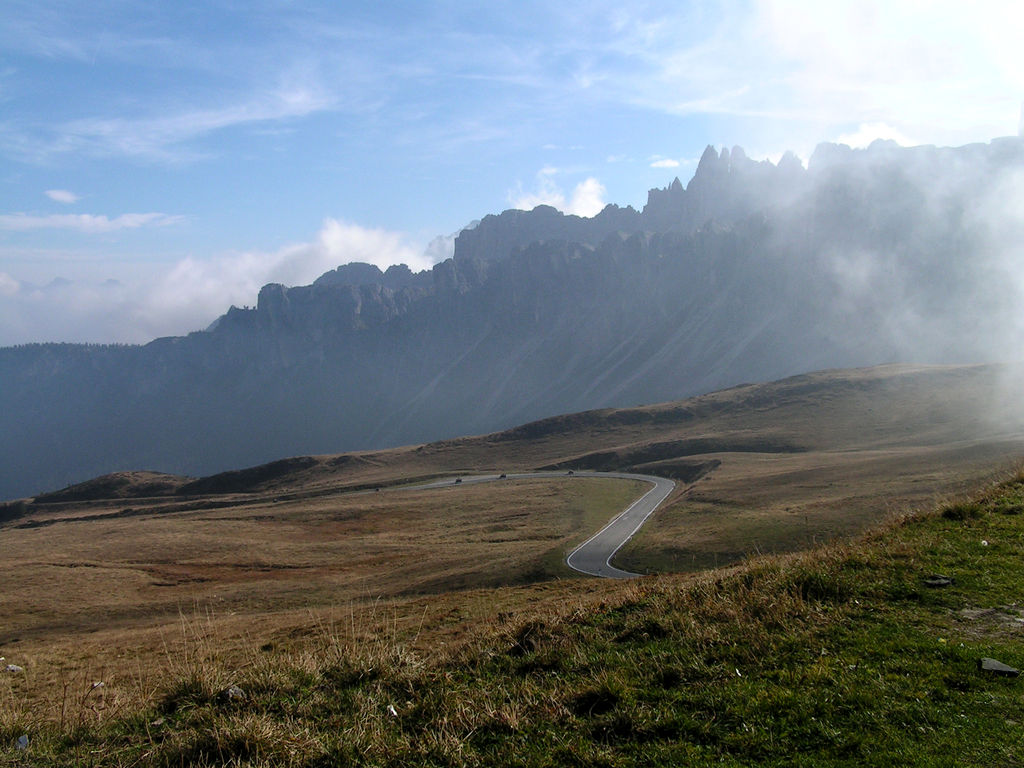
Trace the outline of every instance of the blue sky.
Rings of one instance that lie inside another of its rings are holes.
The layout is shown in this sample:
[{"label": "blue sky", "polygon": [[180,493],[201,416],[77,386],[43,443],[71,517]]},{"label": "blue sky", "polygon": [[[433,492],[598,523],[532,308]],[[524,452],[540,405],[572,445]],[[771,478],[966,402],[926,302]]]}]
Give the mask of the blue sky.
[{"label": "blue sky", "polygon": [[232,304],[251,305],[264,282],[307,283],[326,270],[352,259],[425,268],[446,254],[450,236],[474,219],[509,208],[548,203],[587,216],[608,202],[641,207],[650,188],[688,180],[705,145],[742,145],[752,157],[775,159],[789,148],[805,159],[819,141],[863,145],[880,136],[906,143],[962,144],[1017,132],[1024,92],[1024,21],[1015,3],[909,2],[548,2],[240,2],[64,2],[5,0],[0,20],[0,345],[37,341],[140,341],[202,328]]}]

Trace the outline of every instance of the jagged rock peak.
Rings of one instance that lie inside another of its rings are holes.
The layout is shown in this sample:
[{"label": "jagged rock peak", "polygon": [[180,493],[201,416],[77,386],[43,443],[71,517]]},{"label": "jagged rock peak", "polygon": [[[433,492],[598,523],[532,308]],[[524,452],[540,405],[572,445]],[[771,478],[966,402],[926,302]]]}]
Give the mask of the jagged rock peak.
[{"label": "jagged rock peak", "polygon": [[725,146],[719,153],[713,146],[708,145],[701,157],[694,175],[694,179],[699,179],[720,177],[735,172],[741,172],[752,166],[759,165],[756,161],[751,160],[746,154],[742,147],[735,145],[731,150]]},{"label": "jagged rock peak", "polygon": [[331,286],[336,287],[348,286],[358,288],[369,286],[383,287],[396,292],[406,288],[424,287],[430,283],[429,271],[414,273],[406,264],[390,265],[384,273],[376,265],[354,262],[339,267],[322,275],[314,281],[313,285],[319,287]]},{"label": "jagged rock peak", "polygon": [[670,185],[662,189],[655,188],[648,191],[648,198],[642,212],[647,228],[660,229],[668,226],[678,217],[680,208],[683,204],[687,193],[677,176]]},{"label": "jagged rock peak", "polygon": [[851,158],[854,152],[848,145],[824,142],[818,144],[808,160],[808,170],[817,170],[846,162]]},{"label": "jagged rock peak", "polygon": [[416,276],[406,264],[390,265],[383,275],[383,282],[385,286],[394,289],[414,285]]},{"label": "jagged rock peak", "polygon": [[380,284],[384,283],[384,273],[375,265],[359,262],[353,262],[341,266],[322,275],[314,281],[313,285],[350,285],[355,286]]},{"label": "jagged rock peak", "polygon": [[708,145],[704,151],[698,163],[694,178],[711,175],[717,172],[721,166],[719,154],[712,145]]},{"label": "jagged rock peak", "polygon": [[263,286],[259,292],[257,302],[257,311],[262,312],[268,312],[272,313],[287,303],[287,298],[288,288],[281,284],[275,283],[271,283]]},{"label": "jagged rock peak", "polygon": [[804,168],[803,164],[797,155],[791,151],[786,151],[777,163],[777,168],[781,171],[788,174],[802,172]]},{"label": "jagged rock peak", "polygon": [[693,178],[719,176],[735,172],[742,172],[754,167],[772,165],[769,161],[756,161],[750,158],[741,146],[736,145],[731,148],[723,147],[719,153],[713,146],[708,145],[701,157]]}]

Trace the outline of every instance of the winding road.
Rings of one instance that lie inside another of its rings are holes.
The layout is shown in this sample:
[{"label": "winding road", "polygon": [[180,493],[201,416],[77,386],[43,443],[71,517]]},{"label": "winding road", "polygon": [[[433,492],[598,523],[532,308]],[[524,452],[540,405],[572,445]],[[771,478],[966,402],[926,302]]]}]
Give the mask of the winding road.
[{"label": "winding road", "polygon": [[653,476],[622,473],[578,473],[578,476],[612,477],[637,480],[652,483],[654,487],[613,519],[603,528],[569,554],[566,560],[567,566],[581,573],[608,578],[634,578],[641,575],[616,568],[610,564],[611,558],[636,532],[661,503],[665,500],[675,487],[673,480]]},{"label": "winding road", "polygon": [[[570,475],[575,478],[610,478],[642,481],[654,485],[650,490],[613,519],[603,528],[572,551],[566,559],[566,564],[578,572],[598,577],[625,579],[638,577],[642,575],[619,569],[609,564],[612,558],[636,532],[674,489],[675,481],[655,476],[615,472],[575,471]],[[455,483],[469,485],[499,480],[502,476],[490,474],[468,476],[456,479],[449,478],[417,487],[423,488],[448,487]],[[566,477],[569,472],[539,471],[527,473],[509,473],[506,478]]]}]

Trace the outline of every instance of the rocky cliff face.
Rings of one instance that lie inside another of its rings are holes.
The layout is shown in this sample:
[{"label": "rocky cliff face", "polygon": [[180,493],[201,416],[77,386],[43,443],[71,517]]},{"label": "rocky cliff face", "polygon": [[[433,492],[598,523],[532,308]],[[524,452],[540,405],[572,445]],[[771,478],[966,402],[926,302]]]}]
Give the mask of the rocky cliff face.
[{"label": "rocky cliff face", "polygon": [[642,211],[611,206],[589,220],[544,207],[489,216],[457,237],[454,257],[423,273],[351,263],[325,274],[310,286],[265,285],[253,310],[232,308],[208,330],[139,347],[39,345],[0,350],[0,498],[32,493],[115,470],[148,469],[202,475],[291,455],[385,446],[488,431],[567,411],[677,398],[746,381],[765,380],[815,369],[897,361],[938,362],[996,360],[1013,356],[1023,329],[1019,191],[1024,173],[1024,146],[1017,138],[953,149],[901,148],[880,142],[860,152],[830,145],[819,147],[805,168],[791,155],[776,164],[752,161],[739,149],[705,152],[692,180],[651,191]]}]

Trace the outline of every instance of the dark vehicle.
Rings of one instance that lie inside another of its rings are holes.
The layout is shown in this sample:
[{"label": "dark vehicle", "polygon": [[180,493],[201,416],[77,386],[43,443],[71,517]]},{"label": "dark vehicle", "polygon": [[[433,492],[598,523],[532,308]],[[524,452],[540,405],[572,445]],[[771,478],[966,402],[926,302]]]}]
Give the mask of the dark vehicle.
[{"label": "dark vehicle", "polygon": [[567,473],[568,476],[572,476],[574,475],[574,471],[573,470],[569,470]]},{"label": "dark vehicle", "polygon": [[461,484],[462,482],[462,478],[456,478],[454,482],[456,484]]},{"label": "dark vehicle", "polygon": [[500,473],[499,479],[507,479],[507,475],[506,473],[502,473],[501,475]]}]

